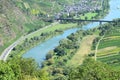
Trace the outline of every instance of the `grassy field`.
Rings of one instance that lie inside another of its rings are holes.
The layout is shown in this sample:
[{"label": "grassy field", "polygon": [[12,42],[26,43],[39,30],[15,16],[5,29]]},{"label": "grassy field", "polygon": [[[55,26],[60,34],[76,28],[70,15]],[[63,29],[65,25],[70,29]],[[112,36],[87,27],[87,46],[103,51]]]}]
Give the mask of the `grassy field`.
[{"label": "grassy field", "polygon": [[54,32],[56,30],[62,30],[62,31],[66,29],[73,28],[71,27],[76,27],[78,25],[73,23],[63,24],[58,24],[60,23],[57,24],[52,26],[52,25],[48,27],[44,28],[41,30],[41,29],[37,31],[33,34],[28,37],[29,38],[33,37],[34,36],[38,36],[42,33]]},{"label": "grassy field", "polygon": [[[94,35],[89,35],[85,37],[84,37],[80,46],[80,48],[70,61],[69,60],[68,65],[76,65],[76,66],[80,64],[82,64],[83,60],[84,60],[85,56],[87,56],[91,50],[92,43],[96,36]],[[91,41],[88,41],[89,40]]]},{"label": "grassy field", "polygon": [[94,17],[98,14],[96,13],[88,12],[90,13],[86,13],[83,17],[83,15],[80,15],[81,20],[82,19],[85,19],[87,16],[88,21],[90,18],[91,20],[93,16]]}]

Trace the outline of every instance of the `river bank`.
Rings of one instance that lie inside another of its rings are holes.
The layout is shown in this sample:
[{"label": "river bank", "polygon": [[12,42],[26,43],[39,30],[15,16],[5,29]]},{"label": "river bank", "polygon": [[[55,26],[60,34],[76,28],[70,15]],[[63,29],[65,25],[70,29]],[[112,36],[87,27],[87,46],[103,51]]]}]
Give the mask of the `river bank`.
[{"label": "river bank", "polygon": [[[66,37],[65,36],[63,36],[63,38],[60,38],[60,36],[59,36],[59,39],[56,39],[58,36],[56,36],[56,38],[54,37],[50,39],[45,41],[43,44],[40,44],[38,46],[35,47],[30,50],[27,53],[23,55],[25,57],[27,58],[27,57],[31,57],[37,60],[36,60],[38,63],[41,63],[41,61],[43,61],[45,59],[45,54],[47,54],[50,50],[54,49],[56,46],[59,45],[59,42],[62,39],[66,38],[67,36]],[[105,11],[105,13],[103,13],[101,12],[102,14],[100,14],[101,16],[98,16],[96,18],[99,19],[105,16],[105,15],[107,15],[107,14],[109,10],[108,9],[103,11]],[[66,34],[69,35],[66,33],[67,31],[64,34],[61,34],[61,37],[62,37],[62,35],[64,35],[65,34],[66,35]],[[41,54],[41,56],[37,56],[37,55]],[[95,25],[95,26],[93,25],[94,27],[98,25]],[[75,31],[71,31],[71,33]],[[57,42],[55,40],[59,40]],[[48,45],[48,43],[52,45]],[[91,26],[90,24],[89,26]],[[56,44],[54,45],[54,43]],[[45,49],[45,50],[42,50]],[[76,31],[76,29],[75,30]],[[52,40],[52,39],[54,39]],[[44,46],[43,45],[44,44]],[[33,54],[35,54],[33,55]],[[84,26],[83,26],[84,27]],[[77,28],[78,29],[78,28]],[[73,30],[74,30],[74,29]],[[56,42],[56,43],[55,42]],[[52,43],[52,44],[51,43]],[[39,47],[39,48],[38,48]],[[44,48],[43,47],[44,47]],[[35,49],[36,48],[36,49]],[[40,50],[40,51],[39,51]],[[45,52],[44,51],[45,51]],[[47,52],[46,52],[47,51]],[[44,55],[44,56],[43,55]],[[42,57],[41,57],[42,56]]]},{"label": "river bank", "polygon": [[[27,45],[25,43],[25,45],[17,47],[16,49],[16,47],[14,48],[12,52],[14,53],[12,54],[9,56],[13,57],[15,52],[15,54],[16,54],[20,56],[29,49],[40,43],[38,40],[39,38],[36,37],[36,35],[35,33],[34,37],[28,39],[34,39],[32,38],[37,39],[38,43],[36,41],[35,44],[28,45],[27,49],[26,47],[24,48],[23,46]],[[48,38],[44,38],[43,41],[44,43],[44,41],[49,39],[55,35],[51,36],[52,35],[48,36]],[[23,49],[18,51],[17,52],[17,48],[19,49],[21,49],[22,46],[23,48],[27,50],[23,50]],[[109,10],[104,10],[107,14],[108,12],[107,11]],[[97,18],[99,18],[101,17],[97,15]],[[103,17],[103,13],[102,16],[101,14],[99,14]],[[39,36],[41,34],[37,34]],[[20,55],[18,54],[16,53],[20,53]],[[71,26],[72,25],[68,26],[71,27]],[[58,32],[57,36],[59,34]],[[94,17],[93,15],[92,17]],[[58,27],[57,29],[59,29]],[[47,34],[49,34],[48,32]],[[26,40],[28,40],[27,38]],[[72,22],[72,24],[73,24],[73,23]],[[74,25],[75,25],[75,24],[74,23]],[[67,29],[68,29],[68,28],[67,27]],[[46,31],[47,31],[47,30],[46,29]],[[59,30],[58,31],[59,33]],[[45,34],[46,36],[46,33]],[[54,33],[53,32],[53,34],[54,34]],[[43,33],[43,35],[44,35],[44,34]],[[30,42],[31,44],[31,41]],[[41,42],[42,42],[42,41],[41,40]],[[32,41],[32,43],[33,43],[33,42]],[[36,45],[36,43],[37,43],[37,44]],[[31,47],[31,45],[32,45],[32,46]]]},{"label": "river bank", "polygon": [[[10,57],[16,56],[15,57],[17,56],[20,57],[30,49],[36,46],[37,45],[41,44],[41,43],[46,41],[47,40],[51,39],[53,37],[64,33],[62,32],[71,28],[80,28],[84,25],[89,24],[87,23],[79,24],[79,25],[76,23],[71,23],[63,24],[65,23],[61,24],[58,24],[54,26],[52,26],[43,30],[44,31],[39,31],[36,33],[26,38],[28,43],[30,41],[28,40],[35,38],[36,37],[37,39],[37,36],[42,35],[44,36],[38,37],[38,40],[34,42],[31,43],[33,44],[27,45],[27,47],[24,47],[27,49],[21,49],[21,45],[22,45],[26,46],[24,44],[26,44],[26,41],[25,41],[16,47],[14,49],[10,55]],[[20,51],[15,51],[18,49]],[[103,15],[102,17],[104,17]],[[20,54],[17,54],[18,53]],[[16,54],[18,55],[15,55]]]}]

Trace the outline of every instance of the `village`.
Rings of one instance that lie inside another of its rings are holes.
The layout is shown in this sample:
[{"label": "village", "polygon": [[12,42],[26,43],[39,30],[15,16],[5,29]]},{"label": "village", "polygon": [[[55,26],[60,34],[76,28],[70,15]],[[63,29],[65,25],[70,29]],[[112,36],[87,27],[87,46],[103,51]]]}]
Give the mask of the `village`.
[{"label": "village", "polygon": [[92,12],[97,10],[101,10],[102,8],[102,6],[103,0],[98,0],[100,1],[96,0],[91,0],[93,1],[89,0],[81,0],[77,3],[74,2],[73,5],[64,5],[64,10],[60,11],[62,12],[56,14],[56,18],[61,18],[59,17],[65,14],[67,14],[69,16],[70,13],[79,14],[77,13],[83,14],[81,13]]}]

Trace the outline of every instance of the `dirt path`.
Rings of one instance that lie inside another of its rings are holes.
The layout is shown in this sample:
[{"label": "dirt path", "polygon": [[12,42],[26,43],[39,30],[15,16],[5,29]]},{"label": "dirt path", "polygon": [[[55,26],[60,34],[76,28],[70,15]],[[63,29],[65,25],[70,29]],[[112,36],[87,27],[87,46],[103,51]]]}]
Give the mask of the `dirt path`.
[{"label": "dirt path", "polygon": [[82,64],[83,60],[84,60],[85,56],[89,54],[91,50],[92,43],[96,36],[94,35],[90,35],[85,37],[84,37],[81,43],[80,48],[77,52],[73,57],[69,63],[67,63],[71,65]]},{"label": "dirt path", "polygon": [[100,42],[104,37],[106,35],[103,35],[98,42],[95,49],[95,62],[97,59],[97,53]]}]

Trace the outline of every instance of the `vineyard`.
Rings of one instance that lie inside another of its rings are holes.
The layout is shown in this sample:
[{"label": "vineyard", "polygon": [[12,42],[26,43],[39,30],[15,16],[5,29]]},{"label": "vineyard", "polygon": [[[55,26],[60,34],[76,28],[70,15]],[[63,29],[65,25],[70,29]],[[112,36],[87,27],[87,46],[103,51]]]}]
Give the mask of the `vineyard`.
[{"label": "vineyard", "polygon": [[103,25],[103,29],[102,27],[101,29],[99,28],[100,29],[102,33],[104,31],[105,36],[104,37],[100,42],[98,48],[97,56],[98,60],[99,60],[108,64],[115,67],[120,68],[119,65],[120,67],[120,23],[118,22],[119,23],[115,23],[109,24],[111,23]]},{"label": "vineyard", "polygon": [[116,55],[108,56],[109,57],[105,56],[107,57],[98,58],[98,60],[99,60],[106,63],[111,66],[117,69],[120,69],[120,54],[114,54]]}]

